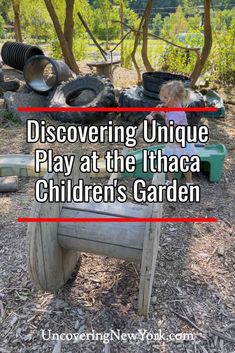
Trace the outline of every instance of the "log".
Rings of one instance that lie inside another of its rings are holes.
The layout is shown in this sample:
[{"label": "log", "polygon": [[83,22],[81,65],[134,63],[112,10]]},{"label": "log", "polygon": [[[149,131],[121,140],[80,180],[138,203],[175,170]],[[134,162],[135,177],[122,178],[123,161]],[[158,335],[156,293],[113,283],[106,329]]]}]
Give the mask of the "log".
[{"label": "log", "polygon": [[16,176],[9,176],[7,177],[0,177],[0,192],[16,192],[18,189],[18,177]]}]

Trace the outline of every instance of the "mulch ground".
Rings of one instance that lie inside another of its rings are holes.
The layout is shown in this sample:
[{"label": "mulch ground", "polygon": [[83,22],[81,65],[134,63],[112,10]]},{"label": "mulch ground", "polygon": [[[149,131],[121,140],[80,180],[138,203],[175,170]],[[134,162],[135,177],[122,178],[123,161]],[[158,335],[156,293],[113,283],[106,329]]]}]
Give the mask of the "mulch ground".
[{"label": "mulch ground", "polygon": [[[186,353],[235,353],[235,268],[234,221],[235,174],[234,151],[235,130],[234,126],[235,106],[227,104],[225,119],[202,119],[210,128],[210,143],[224,143],[228,151],[224,167],[223,177],[219,183],[209,183],[208,178],[202,174],[196,175],[194,179],[201,186],[202,196],[200,204],[164,204],[164,216],[177,217],[218,217],[220,222],[211,224],[197,223],[162,224],[160,247],[156,267],[150,310],[148,318],[138,316],[136,308],[138,295],[139,272],[135,265],[121,260],[81,254],[80,262],[70,281],[56,294],[38,292],[33,288],[27,268],[29,240],[26,234],[27,226],[23,223],[17,223],[17,216],[28,216],[34,199],[34,179],[20,179],[18,192],[10,194],[0,194],[0,326],[0,352],[5,353],[11,352],[20,353],[44,352],[123,353],[133,352]],[[15,153],[32,153],[40,144],[26,144],[24,127],[1,116],[0,121],[0,154]],[[68,340],[56,340],[56,336],[52,337],[52,333],[110,333],[110,329],[120,333],[132,333],[137,334],[139,329],[149,334],[142,340],[113,338],[113,340],[76,340],[68,336]],[[87,152],[95,148],[91,145],[66,145],[53,144],[52,148],[58,153],[63,153],[83,150]],[[109,146],[96,144],[95,149],[102,153]],[[154,339],[153,333],[164,335],[158,339]],[[140,139],[138,147],[144,146]],[[103,178],[102,182],[106,182],[108,178]],[[172,338],[169,334],[178,335]]]}]

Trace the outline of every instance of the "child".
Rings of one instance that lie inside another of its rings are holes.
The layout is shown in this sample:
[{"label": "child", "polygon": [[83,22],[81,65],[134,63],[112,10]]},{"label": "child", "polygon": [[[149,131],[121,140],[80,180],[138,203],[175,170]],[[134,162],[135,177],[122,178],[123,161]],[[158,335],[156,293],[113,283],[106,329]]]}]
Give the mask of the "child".
[{"label": "child", "polygon": [[[181,107],[188,102],[189,98],[190,90],[186,89],[181,81],[170,81],[165,84],[161,87],[160,94],[160,99],[163,104],[160,106],[165,107]],[[186,143],[186,147],[182,148],[179,144],[175,143],[168,143],[164,150],[164,154],[168,156],[175,155],[179,157],[183,155],[191,156],[195,154],[195,150],[193,144]],[[181,125],[188,125],[186,113],[183,111],[171,111],[166,113],[162,112],[160,114],[165,120],[166,125],[169,125],[169,121],[174,121],[174,126]],[[188,186],[193,184],[191,170],[185,174],[186,184]],[[171,184],[174,176],[173,173],[168,172],[168,176],[167,185]],[[153,112],[152,114],[147,115],[146,119],[151,122],[153,118]]]}]

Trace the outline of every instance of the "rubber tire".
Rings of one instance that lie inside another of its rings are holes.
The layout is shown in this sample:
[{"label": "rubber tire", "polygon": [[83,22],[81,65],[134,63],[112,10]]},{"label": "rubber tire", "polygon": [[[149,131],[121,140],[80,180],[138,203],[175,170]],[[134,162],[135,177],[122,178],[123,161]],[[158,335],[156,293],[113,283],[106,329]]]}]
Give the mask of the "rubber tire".
[{"label": "rubber tire", "polygon": [[[196,91],[191,91],[190,94],[190,99],[188,105],[187,103],[187,107],[205,107],[205,102],[203,96],[200,92]],[[186,112],[188,123],[188,125],[193,126],[197,126],[203,116],[203,112]]]},{"label": "rubber tire", "polygon": [[159,94],[155,92],[147,91],[147,90],[143,88],[143,93],[145,97],[147,97],[158,100],[160,99],[159,96]]},{"label": "rubber tire", "polygon": [[183,75],[173,74],[165,72],[147,72],[142,75],[143,82],[143,86],[145,90],[145,91],[154,92],[155,94],[159,94],[161,86],[166,82],[174,80],[179,80],[183,82],[185,86],[185,87],[189,87],[191,82],[189,77]]},{"label": "rubber tire", "polygon": [[[122,92],[121,93],[119,100],[119,105],[122,107],[154,107],[159,104],[160,104],[160,101],[149,97],[146,97],[143,93],[143,88],[141,87],[134,87],[136,88],[131,88],[126,90]],[[139,124],[149,113],[147,112],[126,112],[122,114],[122,115],[125,120],[130,122]]]},{"label": "rubber tire", "polygon": [[4,74],[2,70],[0,68],[0,82],[4,82]]},{"label": "rubber tire", "polygon": [[4,91],[14,91],[19,90],[17,89],[21,86],[20,85],[19,81],[13,80],[14,81],[10,81],[0,82],[0,88]]},{"label": "rubber tire", "polygon": [[[132,88],[122,92],[120,96],[119,103],[121,107],[154,107],[161,103],[160,100],[154,99],[144,95],[143,93],[144,91],[143,87],[139,87],[135,88]],[[187,107],[205,107],[205,103],[202,95],[198,92],[191,91],[190,95],[190,99]],[[140,123],[148,113],[140,112],[128,112],[121,115],[125,118],[124,119],[132,123]],[[186,115],[187,115],[188,125],[193,126],[198,124],[203,116],[203,112],[187,112]],[[160,125],[165,125],[164,120],[156,115],[155,119],[157,120]]]},{"label": "rubber tire", "polygon": [[[103,77],[97,76],[86,75],[84,76],[79,76],[76,78],[62,84],[56,88],[56,90],[49,95],[49,107],[71,107],[67,102],[68,98],[85,89],[93,90],[95,94],[95,98],[91,101],[85,105],[80,105],[83,107],[111,107],[116,105],[114,88],[111,82],[107,79]],[[54,112],[50,114],[54,119],[62,122],[81,123],[88,123],[95,120],[104,118],[105,113],[99,112],[100,113],[94,112]]]}]

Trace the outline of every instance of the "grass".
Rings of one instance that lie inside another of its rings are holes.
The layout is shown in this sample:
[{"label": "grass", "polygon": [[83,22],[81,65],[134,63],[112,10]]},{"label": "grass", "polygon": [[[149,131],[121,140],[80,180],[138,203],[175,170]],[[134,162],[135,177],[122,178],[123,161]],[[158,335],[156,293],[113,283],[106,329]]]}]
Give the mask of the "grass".
[{"label": "grass", "polygon": [[[160,56],[164,53],[165,47],[165,42],[158,40],[148,40],[148,56],[151,63],[156,69],[159,65],[159,60]],[[124,41],[124,67],[131,68],[132,66],[130,55],[133,49],[134,43],[134,39],[128,39]],[[87,46],[87,53],[86,57],[88,61],[91,60],[101,60],[102,57],[98,49],[95,45],[90,42]],[[139,64],[141,69],[144,68],[142,61],[142,57],[141,52],[142,44],[141,42],[137,49],[136,54],[136,59]],[[121,51],[120,45],[114,52],[120,55],[120,49]],[[110,51],[117,43],[117,42],[110,45]],[[102,47],[105,49],[105,45],[101,42]]]},{"label": "grass", "polygon": [[[78,54],[82,52],[79,50],[80,46],[78,41],[75,37],[74,42],[75,54],[78,53],[76,57],[77,60],[84,60],[88,62],[91,61],[99,61],[103,59],[103,58],[99,50],[91,40],[85,40],[85,46],[83,40],[83,46],[85,51],[83,56]],[[156,69],[159,64],[159,60],[160,56],[164,53],[165,48],[165,44],[163,41],[150,39],[148,42],[148,56],[151,63]],[[134,39],[126,39],[124,42],[124,67],[128,68],[132,68],[132,64],[131,62],[130,55],[133,49],[134,43]],[[52,48],[49,43],[41,43],[40,46],[44,51],[47,55],[52,56],[56,55],[52,53]],[[141,42],[137,49],[136,56],[137,61],[139,64],[141,69],[144,68],[142,61],[142,57],[141,52],[142,44]],[[118,39],[110,44],[109,49],[106,49],[106,43],[103,41],[99,41],[99,45],[100,44],[104,50],[109,51],[118,43]],[[121,45],[115,51],[119,56],[121,52]]]},{"label": "grass", "polygon": [[[81,38],[74,38],[74,50],[77,60],[93,61],[97,61],[102,60],[102,56],[99,50],[90,39],[82,40],[82,47],[85,50],[84,55],[79,55],[80,52],[81,54],[80,45]],[[160,40],[154,39],[149,39],[148,44],[148,56],[150,61],[154,68],[159,68],[159,57],[163,54],[165,49],[166,43]],[[126,39],[124,42],[124,68],[132,68],[132,63],[130,57],[130,55],[133,49],[134,43],[134,39]],[[35,44],[40,46],[46,55],[59,59],[53,51],[50,42],[44,42],[38,43],[32,39],[31,39],[29,44]],[[142,61],[142,57],[141,53],[142,43],[140,43],[137,49],[136,56],[137,61],[139,64],[141,69],[145,69]],[[110,45],[110,47],[107,51],[111,50],[120,40],[114,40]],[[98,41],[102,48],[106,50],[106,43],[103,41]],[[15,39],[8,38],[10,39],[2,40],[0,42],[0,47],[5,41],[9,40],[10,41]],[[120,55],[121,45],[114,52]]]}]

